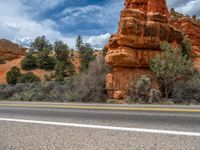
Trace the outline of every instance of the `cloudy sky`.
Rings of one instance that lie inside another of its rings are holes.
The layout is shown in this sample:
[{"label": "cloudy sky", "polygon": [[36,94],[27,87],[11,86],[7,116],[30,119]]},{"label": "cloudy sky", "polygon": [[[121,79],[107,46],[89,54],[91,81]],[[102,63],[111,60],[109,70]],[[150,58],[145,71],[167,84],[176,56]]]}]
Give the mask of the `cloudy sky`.
[{"label": "cloudy sky", "polygon": [[[0,0],[0,38],[5,38],[19,43],[23,43],[24,45],[29,44],[31,40],[38,36],[44,35],[51,41],[58,39],[65,41],[70,47],[74,47],[75,40],[77,35],[81,35],[84,39],[84,41],[90,43],[94,47],[102,47],[112,33],[116,32],[119,19],[119,15],[120,11],[123,7],[123,0]],[[167,0],[169,8],[173,7],[180,12],[191,15],[195,14],[200,17],[200,11],[199,7],[200,3],[200,0]]]}]

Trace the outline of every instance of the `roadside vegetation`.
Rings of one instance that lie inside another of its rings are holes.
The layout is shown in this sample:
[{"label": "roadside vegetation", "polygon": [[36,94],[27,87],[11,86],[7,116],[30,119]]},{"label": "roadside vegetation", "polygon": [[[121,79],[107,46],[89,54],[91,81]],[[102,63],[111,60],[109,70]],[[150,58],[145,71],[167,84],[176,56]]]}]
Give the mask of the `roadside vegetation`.
[{"label": "roadside vegetation", "polygon": [[[175,48],[168,43],[163,43],[161,46],[163,53],[152,60],[150,64],[150,68],[155,74],[156,79],[151,79],[147,76],[143,76],[139,78],[136,84],[130,84],[128,94],[128,98],[135,102],[150,103],[180,103],[184,104],[195,103],[200,103],[200,75],[198,71],[194,69],[193,64],[192,58],[190,56],[191,45],[190,40],[184,39],[180,48]],[[152,86],[151,80],[158,83],[160,87],[158,87],[155,90]]]},{"label": "roadside vegetation", "polygon": [[[77,39],[76,46],[77,50],[80,56],[80,72],[75,72],[75,67],[71,59],[73,54],[73,50],[70,50],[67,44],[60,40],[56,41],[52,44],[47,40],[45,36],[42,36],[35,39],[25,57],[21,62],[21,68],[13,67],[7,74],[7,83],[9,84],[0,85],[0,99],[8,100],[23,101],[52,101],[67,102],[71,101],[90,102],[103,102],[107,99],[107,95],[105,89],[105,77],[107,70],[107,68],[103,60],[103,57],[97,60],[94,54],[94,49],[88,44],[83,42],[83,41],[80,35]],[[38,77],[34,75],[31,71],[36,69],[40,69],[50,71],[53,73],[45,76],[45,81],[41,81]],[[21,69],[22,69],[28,73],[22,73]]]},{"label": "roadside vegetation", "polygon": [[129,89],[127,93],[127,99],[138,103],[157,103],[161,102],[161,92],[157,89],[153,88],[152,83],[150,78],[144,75],[143,74],[136,82],[136,83],[130,81],[129,85]]},{"label": "roadside vegetation", "polygon": [[[21,62],[21,68],[13,67],[7,74],[7,84],[0,85],[0,99],[8,100],[27,101],[49,101],[70,102],[74,101],[83,102],[104,102],[107,100],[106,85],[105,77],[109,70],[104,61],[105,53],[104,49],[101,57],[97,59],[94,54],[94,49],[88,44],[83,42],[81,36],[78,36],[76,42],[76,48],[80,58],[80,68],[79,72],[76,71],[71,56],[75,53],[63,41],[59,40],[55,41],[52,45],[44,36],[35,39],[29,51]],[[135,80],[130,80],[128,85],[127,98],[128,102],[141,103],[182,103],[186,104],[193,103],[200,103],[200,75],[198,71],[194,69],[192,58],[190,57],[191,43],[188,39],[184,39],[180,47],[174,47],[168,43],[163,43],[161,46],[163,53],[155,58],[150,62],[150,68],[155,75],[155,78],[144,75]],[[39,69],[51,71],[51,75],[46,75],[43,81],[31,72],[33,69]]]}]

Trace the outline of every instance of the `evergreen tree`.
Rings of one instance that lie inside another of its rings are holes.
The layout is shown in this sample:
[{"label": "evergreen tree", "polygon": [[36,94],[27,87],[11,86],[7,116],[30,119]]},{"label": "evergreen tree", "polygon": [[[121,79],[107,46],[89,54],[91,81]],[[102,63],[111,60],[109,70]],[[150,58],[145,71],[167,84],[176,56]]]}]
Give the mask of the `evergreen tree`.
[{"label": "evergreen tree", "polygon": [[47,37],[43,36],[39,37],[41,36],[37,37],[31,45],[31,49],[34,50],[41,51],[45,49],[53,50],[52,49],[52,47],[50,43],[46,38]]},{"label": "evergreen tree", "polygon": [[62,41],[56,41],[54,44],[54,48],[56,55],[56,60],[64,63],[64,65],[69,65],[70,63],[70,58],[69,53],[70,55],[69,47]]},{"label": "evergreen tree", "polygon": [[94,51],[89,44],[86,43],[82,50],[80,54],[81,56],[81,71],[86,71],[84,70],[88,69],[90,62],[95,60],[96,57],[94,55]]},{"label": "evergreen tree", "polygon": [[64,81],[64,77],[65,65],[63,62],[58,61],[55,67],[55,78],[56,82],[60,82]]},{"label": "evergreen tree", "polygon": [[76,43],[76,47],[79,52],[81,51],[84,45],[83,41],[81,36],[79,35],[77,38]]},{"label": "evergreen tree", "polygon": [[42,69],[49,70],[55,69],[54,68],[55,64],[55,60],[54,57],[50,56],[50,51],[48,49],[44,49],[44,50],[40,52],[37,58],[37,66]]},{"label": "evergreen tree", "polygon": [[36,62],[36,57],[32,54],[34,53],[27,53],[25,57],[21,62],[21,68],[25,70],[31,70],[36,68],[37,67]]}]

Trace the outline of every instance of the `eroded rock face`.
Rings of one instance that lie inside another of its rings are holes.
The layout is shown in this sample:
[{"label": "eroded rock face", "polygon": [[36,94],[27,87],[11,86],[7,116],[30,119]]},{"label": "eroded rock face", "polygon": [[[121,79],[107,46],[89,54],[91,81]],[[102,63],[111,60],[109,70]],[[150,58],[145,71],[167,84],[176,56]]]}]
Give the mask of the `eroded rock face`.
[{"label": "eroded rock face", "polygon": [[4,59],[5,60],[11,60],[20,58],[20,57],[25,55],[25,50],[26,49],[22,48],[16,44],[13,43],[7,40],[3,39],[1,39],[0,42],[0,57]]},{"label": "eroded rock face", "polygon": [[107,75],[107,89],[110,98],[115,98],[119,99],[125,97],[128,87],[128,82],[132,81],[134,82],[142,75],[148,75],[153,78],[153,74],[149,68],[149,64],[150,60],[161,53],[160,45],[163,41],[167,41],[171,43],[180,43],[183,39],[182,33],[169,24],[169,13],[166,4],[166,0],[125,0],[125,9],[121,13],[120,21],[118,31],[116,34],[112,35],[106,47],[107,53],[105,58],[108,65],[110,65],[112,69],[111,73]]},{"label": "eroded rock face", "polygon": [[191,17],[182,15],[182,14],[175,12],[175,10],[173,9],[171,9],[170,14],[171,18],[170,20],[170,24],[171,24],[178,29],[180,29],[184,35],[186,37],[191,40],[192,44],[192,53],[191,55],[194,59],[194,64],[197,69],[200,69],[200,20],[198,20],[197,21],[196,16]]}]

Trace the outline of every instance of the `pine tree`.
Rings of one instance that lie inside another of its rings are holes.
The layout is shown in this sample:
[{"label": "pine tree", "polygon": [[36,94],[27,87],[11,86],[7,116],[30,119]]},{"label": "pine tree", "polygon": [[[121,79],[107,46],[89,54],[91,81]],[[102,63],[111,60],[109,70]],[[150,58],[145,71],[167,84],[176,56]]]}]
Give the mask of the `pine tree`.
[{"label": "pine tree", "polygon": [[48,40],[47,40],[45,36],[43,36],[39,37],[41,36],[37,37],[31,45],[31,49],[30,47],[31,50],[44,51],[42,50],[47,49],[52,50],[52,46]]},{"label": "pine tree", "polygon": [[81,36],[79,35],[77,38],[76,43],[76,47],[78,51],[81,51],[84,45],[83,41]]}]

